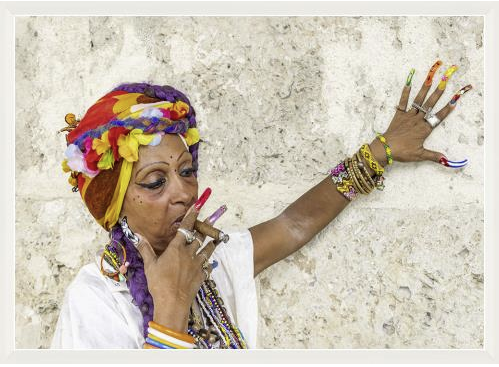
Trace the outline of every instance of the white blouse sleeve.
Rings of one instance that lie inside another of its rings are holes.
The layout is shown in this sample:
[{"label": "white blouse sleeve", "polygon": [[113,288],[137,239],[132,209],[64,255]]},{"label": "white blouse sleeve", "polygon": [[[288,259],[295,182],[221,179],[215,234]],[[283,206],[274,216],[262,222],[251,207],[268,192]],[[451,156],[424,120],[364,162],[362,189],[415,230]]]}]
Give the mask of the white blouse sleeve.
[{"label": "white blouse sleeve", "polygon": [[83,267],[70,285],[66,290],[63,303],[50,348],[67,349],[120,348],[138,348],[136,340],[131,333],[126,321],[116,303],[106,283],[96,273],[97,269],[93,263]]},{"label": "white blouse sleeve", "polygon": [[221,243],[216,249],[214,255],[220,262],[220,268],[215,268],[212,273],[213,278],[221,288],[221,295],[228,304],[230,312],[235,319],[236,324],[243,334],[250,348],[256,348],[257,327],[258,317],[258,310],[256,288],[254,277],[253,243],[251,232],[247,229],[228,231],[230,238],[227,243]]}]

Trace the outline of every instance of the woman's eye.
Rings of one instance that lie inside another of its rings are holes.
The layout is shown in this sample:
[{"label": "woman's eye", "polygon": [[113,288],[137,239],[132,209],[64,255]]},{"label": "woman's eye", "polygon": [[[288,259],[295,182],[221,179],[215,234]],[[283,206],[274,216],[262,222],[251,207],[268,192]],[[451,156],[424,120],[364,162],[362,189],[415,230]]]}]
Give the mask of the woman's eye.
[{"label": "woman's eye", "polygon": [[187,174],[188,177],[192,175],[193,172],[197,171],[197,169],[193,167],[186,169],[182,171],[182,173]]},{"label": "woman's eye", "polygon": [[155,182],[148,184],[139,184],[142,186],[149,189],[153,190],[158,188],[162,186],[166,181],[166,179],[165,178],[161,178],[161,179]]}]

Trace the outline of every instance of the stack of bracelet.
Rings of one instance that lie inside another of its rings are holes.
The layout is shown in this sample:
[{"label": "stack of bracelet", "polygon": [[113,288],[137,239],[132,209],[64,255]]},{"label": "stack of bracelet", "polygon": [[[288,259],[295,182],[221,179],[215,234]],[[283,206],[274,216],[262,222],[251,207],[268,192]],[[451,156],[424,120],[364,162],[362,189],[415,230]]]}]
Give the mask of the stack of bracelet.
[{"label": "stack of bracelet", "polygon": [[[336,167],[332,168],[328,172],[336,186],[338,191],[350,201],[356,199],[359,194],[370,194],[374,189],[383,190],[385,186],[383,182],[385,178],[383,177],[384,169],[376,160],[370,150],[368,144],[363,144],[359,150],[351,157],[347,158],[339,163]],[[377,136],[383,143],[389,164],[392,163],[391,151],[384,138],[381,134]],[[372,177],[366,167],[366,163],[375,173],[375,178]],[[364,158],[365,162],[361,159]]]},{"label": "stack of bracelet", "polygon": [[[160,348],[164,349],[187,348],[201,348],[212,349],[216,348],[233,349],[246,349],[247,345],[241,331],[232,322],[216,287],[215,281],[211,277],[204,281],[197,294],[196,298],[201,314],[201,318],[195,314],[192,308],[189,319],[188,332],[180,342],[169,337],[178,337],[184,335],[172,331],[166,332],[167,328],[159,329],[149,324],[148,335],[144,348]],[[126,251],[124,247],[120,242],[113,240],[102,250],[100,263],[102,274],[118,282],[127,280],[126,274],[128,265]],[[190,343],[184,344],[187,339]]]},{"label": "stack of bracelet", "polygon": [[148,324],[148,335],[146,341],[144,345],[144,349],[193,349],[195,346],[193,337],[187,334],[177,332],[157,323],[150,321]]},{"label": "stack of bracelet", "polygon": [[[247,349],[247,345],[241,331],[232,323],[225,307],[216,287],[215,281],[209,277],[202,285],[196,297],[204,322],[196,315],[191,306],[188,328],[188,334],[181,334],[153,322],[149,322],[148,336],[143,347],[146,349],[153,349],[157,348],[164,349],[194,348],[211,349],[219,348],[226,349]],[[178,339],[173,339],[167,337],[172,337]]]}]

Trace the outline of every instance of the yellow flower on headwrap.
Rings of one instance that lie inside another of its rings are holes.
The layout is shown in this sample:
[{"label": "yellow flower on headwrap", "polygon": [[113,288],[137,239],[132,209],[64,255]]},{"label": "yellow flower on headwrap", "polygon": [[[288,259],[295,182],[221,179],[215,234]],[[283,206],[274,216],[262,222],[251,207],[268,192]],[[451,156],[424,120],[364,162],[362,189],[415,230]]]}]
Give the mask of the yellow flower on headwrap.
[{"label": "yellow flower on headwrap", "polygon": [[134,129],[127,135],[121,135],[118,139],[117,143],[119,147],[119,155],[129,162],[134,162],[138,160],[138,151],[139,145],[147,145],[154,139],[154,135],[150,134],[143,134],[143,131],[139,129]]},{"label": "yellow flower on headwrap", "polygon": [[62,168],[65,173],[72,171],[70,170],[72,169],[68,166],[67,161],[68,160],[64,160],[62,163]]},{"label": "yellow flower on headwrap", "polygon": [[173,105],[171,109],[172,112],[175,111],[177,116],[176,117],[174,112],[172,118],[177,119],[184,117],[189,111],[189,104],[188,106],[185,102],[178,100]]},{"label": "yellow flower on headwrap", "polygon": [[112,149],[109,149],[103,154],[102,155],[98,163],[97,162],[97,166],[100,170],[104,170],[113,168],[114,164],[114,157]]},{"label": "yellow flower on headwrap", "polygon": [[199,132],[197,128],[189,128],[186,132],[184,138],[185,136],[186,143],[190,146],[197,143],[200,139],[200,137]]},{"label": "yellow flower on headwrap", "polygon": [[111,146],[108,139],[108,135],[109,131],[105,131],[102,135],[100,139],[98,138],[93,139],[92,144],[92,148],[96,151],[98,155],[100,155],[107,151]]}]

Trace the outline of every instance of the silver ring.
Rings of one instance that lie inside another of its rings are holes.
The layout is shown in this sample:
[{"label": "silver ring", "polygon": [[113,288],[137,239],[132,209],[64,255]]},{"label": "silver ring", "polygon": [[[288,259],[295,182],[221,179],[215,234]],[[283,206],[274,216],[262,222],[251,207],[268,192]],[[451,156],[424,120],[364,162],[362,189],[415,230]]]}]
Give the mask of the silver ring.
[{"label": "silver ring", "polygon": [[414,102],[412,103],[412,107],[413,107],[425,113],[426,114],[427,112],[423,107]]},{"label": "silver ring", "polygon": [[194,240],[196,238],[192,232],[183,228],[178,228],[177,231],[181,232],[185,236],[187,244],[191,244]]},{"label": "silver ring", "polygon": [[395,108],[400,111],[405,112],[406,112],[406,110],[399,107],[399,105],[396,105]]},{"label": "silver ring", "polygon": [[441,120],[434,114],[431,113],[432,108],[430,107],[424,117],[425,121],[427,121],[434,129],[439,123],[440,125]]}]

